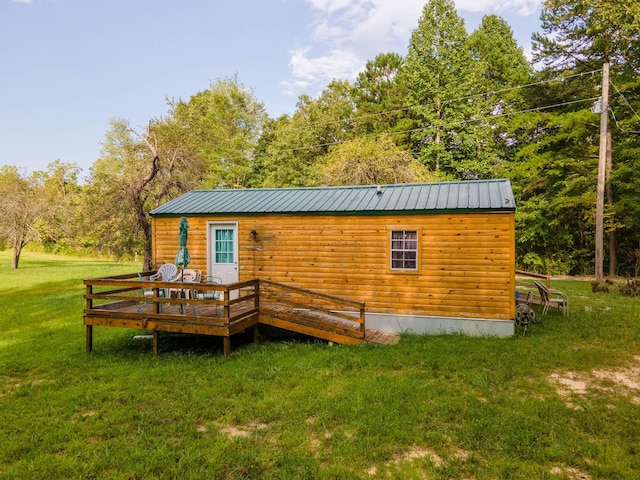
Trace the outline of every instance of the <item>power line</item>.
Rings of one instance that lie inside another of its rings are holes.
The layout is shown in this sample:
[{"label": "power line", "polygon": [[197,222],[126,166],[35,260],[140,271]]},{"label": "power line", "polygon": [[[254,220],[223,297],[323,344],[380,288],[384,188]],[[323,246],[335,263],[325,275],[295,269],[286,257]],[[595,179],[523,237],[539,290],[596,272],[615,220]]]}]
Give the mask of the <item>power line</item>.
[{"label": "power line", "polygon": [[[587,98],[575,100],[522,110],[514,112],[509,112],[482,117],[475,118],[471,120],[466,120],[458,122],[452,122],[439,126],[429,125],[401,131],[391,132],[381,132],[373,134],[363,135],[363,137],[370,138],[375,138],[387,134],[392,136],[410,134],[415,132],[438,128],[450,128],[497,118],[548,110],[554,108],[566,106],[586,102],[594,102],[598,97],[591,97]],[[337,145],[344,143],[341,141],[328,142],[307,146],[296,147],[281,149],[269,153],[265,153],[254,155],[258,157],[280,153],[304,150],[309,150]],[[226,160],[243,158],[243,156],[238,155],[236,156],[225,157]]]},{"label": "power line", "polygon": [[[589,71],[577,73],[566,76],[560,76],[516,86],[459,97],[442,101],[443,105],[468,100],[479,97],[487,97],[512,91],[541,85],[558,81],[565,81],[573,78],[600,73],[603,69],[598,69]],[[400,113],[421,108],[430,107],[438,104],[438,102],[430,102],[430,103],[408,106],[380,112],[366,114],[339,120],[332,120],[327,122],[312,124],[290,129],[289,132],[293,132],[332,125],[340,123],[352,123],[364,119],[381,116]]]},{"label": "power line", "polygon": [[[565,81],[570,79],[587,75],[593,75],[602,71],[602,69],[596,69],[590,71],[577,73],[566,76],[559,75],[549,79],[540,80],[535,82],[466,96],[447,100],[443,103],[452,103],[472,99],[477,97],[490,96],[516,90],[533,87],[558,81]],[[431,103],[423,104],[357,116],[344,119],[302,126],[288,130],[290,132],[300,131],[327,126],[339,123],[352,123],[359,120],[386,115],[400,113],[419,108],[437,105],[436,101]],[[490,118],[494,118],[502,116],[513,115],[563,106],[584,101],[594,101],[598,97],[569,102],[543,107],[479,118],[472,121],[478,121]],[[272,153],[291,152],[333,146],[342,143],[342,141],[336,141],[308,146],[287,148],[278,150]],[[370,138],[374,138],[384,134],[395,135],[399,135],[432,128],[434,126],[426,126],[399,132],[381,132],[362,136]],[[227,156],[225,159],[230,160],[243,158],[243,155]],[[254,155],[258,157],[267,155],[267,153]],[[461,125],[471,122],[469,121],[458,123]]]},{"label": "power line", "polygon": [[[453,122],[446,125],[444,127],[460,126],[481,121],[494,119],[500,117],[504,117],[533,112],[542,111],[554,108],[585,102],[591,102],[600,97],[591,97],[583,99],[569,101],[556,104],[539,107],[513,112],[509,112],[482,117],[471,120],[467,120],[458,122]],[[427,130],[435,127],[431,124],[430,126],[420,127],[402,132],[392,132],[391,134],[397,134],[412,133],[416,131]]]},{"label": "power line", "polygon": [[[611,81],[610,83],[614,88],[623,101],[629,109],[633,112],[634,116],[640,120],[640,117],[637,112],[630,104],[626,98],[621,90]],[[612,114],[617,127],[622,131],[629,133],[640,134],[640,132],[626,129],[622,128],[619,124],[617,118],[612,108],[611,110]]]}]

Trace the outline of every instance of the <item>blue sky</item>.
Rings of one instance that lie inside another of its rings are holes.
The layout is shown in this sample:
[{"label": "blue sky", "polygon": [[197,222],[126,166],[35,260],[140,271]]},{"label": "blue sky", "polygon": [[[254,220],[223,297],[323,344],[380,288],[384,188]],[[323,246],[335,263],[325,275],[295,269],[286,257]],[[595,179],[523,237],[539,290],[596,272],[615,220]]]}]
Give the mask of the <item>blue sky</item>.
[{"label": "blue sky", "polygon": [[[186,99],[207,88],[212,80],[236,75],[244,86],[250,88],[272,117],[293,112],[300,93],[317,96],[332,78],[353,80],[366,63],[380,53],[394,51],[404,55],[426,0],[0,0],[0,163],[22,167],[27,171],[43,169],[55,159],[78,164],[86,173],[98,156],[111,118],[123,118],[142,130],[149,119],[167,114],[166,98]],[[511,25],[519,45],[529,54],[531,33],[540,29],[539,17],[542,0],[456,0],[457,11],[464,19],[469,32],[476,28],[484,14],[497,13]]]}]

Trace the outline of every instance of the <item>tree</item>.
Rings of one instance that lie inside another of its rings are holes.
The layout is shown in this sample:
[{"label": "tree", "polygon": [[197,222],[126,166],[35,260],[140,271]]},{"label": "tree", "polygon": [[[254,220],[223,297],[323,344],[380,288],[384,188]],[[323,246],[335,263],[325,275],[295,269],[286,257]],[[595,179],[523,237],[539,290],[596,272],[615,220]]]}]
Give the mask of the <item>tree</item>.
[{"label": "tree", "polygon": [[314,171],[316,159],[326,153],[326,147],[322,146],[311,128],[305,112],[300,110],[300,103],[299,109],[293,116],[283,115],[270,124],[270,129],[260,140],[260,151],[253,177],[253,187],[298,187],[318,184],[314,175]]},{"label": "tree", "polygon": [[43,217],[35,225],[38,238],[45,251],[54,252],[70,251],[78,249],[77,240],[81,227],[78,218],[83,208],[82,189],[77,180],[82,170],[75,163],[66,163],[56,159],[48,165],[46,170],[34,172],[33,177],[36,183],[41,186],[41,199],[47,204]]},{"label": "tree", "polygon": [[209,88],[194,95],[186,102],[180,100],[170,102],[170,118],[179,127],[182,143],[192,151],[202,156],[206,160],[207,172],[203,179],[203,186],[210,188],[231,188],[246,187],[250,183],[255,160],[254,155],[261,134],[268,117],[263,104],[254,97],[253,92],[238,81],[237,77],[216,80],[211,83]]},{"label": "tree", "polygon": [[[631,4],[612,0],[548,0],[543,3],[542,20],[542,32],[534,34],[534,59],[546,65],[547,69],[555,73],[570,69],[574,72],[588,72],[601,68],[604,63],[610,63],[612,81],[623,102],[613,100],[609,107],[615,118],[622,120],[637,110],[630,106],[638,101],[638,91],[634,83],[640,63],[640,8],[636,2]],[[610,273],[617,272],[617,229],[625,226],[625,220],[609,214],[607,223],[610,234]],[[617,174],[618,159],[615,161],[609,156],[606,162],[611,172],[607,187],[609,200],[625,202],[612,188],[612,180]],[[627,145],[628,131],[611,132],[614,144]],[[624,155],[623,151],[615,147],[606,149],[609,155]],[[620,213],[613,203],[605,209],[612,213]],[[597,275],[602,266],[597,265]]]},{"label": "tree", "polygon": [[318,167],[325,155],[339,144],[353,137],[354,126],[353,122],[354,106],[351,96],[351,85],[346,81],[332,81],[317,99],[313,99],[306,95],[300,96],[296,110],[292,116],[284,116],[277,121],[277,129],[269,131],[269,145],[263,144],[264,154],[260,165],[261,177],[256,183],[265,187],[296,187],[317,185],[321,182],[318,176]]},{"label": "tree", "polygon": [[10,243],[13,251],[11,268],[16,270],[19,266],[20,256],[25,245],[31,240],[37,238],[37,232],[35,228],[36,222],[44,216],[46,208],[46,204],[41,194],[41,185],[35,176],[27,177],[16,166],[0,166],[0,197],[2,201],[0,205],[0,238]]},{"label": "tree", "polygon": [[143,254],[143,270],[152,270],[152,231],[148,212],[163,202],[189,190],[200,186],[206,171],[205,160],[187,144],[179,126],[172,119],[150,121],[145,132],[138,132],[123,120],[113,120],[111,130],[106,134],[101,157],[92,165],[87,194],[92,209],[86,220],[92,222],[91,235],[98,247],[118,256],[137,254]]},{"label": "tree", "polygon": [[[88,229],[97,247],[117,256],[138,253],[143,254],[143,270],[151,270],[151,225],[146,213],[153,207],[153,181],[161,168],[161,163],[157,148],[151,136],[150,128],[144,136],[134,132],[125,120],[112,120],[110,130],[106,133],[101,156],[92,166],[87,191],[90,208],[86,221],[91,222],[94,228]],[[145,137],[151,148],[144,143]]]},{"label": "tree", "polygon": [[616,160],[616,168],[611,172],[607,186],[612,186],[608,196],[614,194],[613,202],[609,201],[605,211],[605,233],[615,232],[616,245],[620,262],[615,269],[610,268],[610,274],[621,275],[638,275],[638,267],[640,263],[640,174],[640,121],[640,117],[635,112],[640,112],[640,78],[616,80],[614,94],[611,100],[611,109],[615,114],[612,131],[614,155]]},{"label": "tree", "polygon": [[637,54],[640,41],[640,8],[636,2],[630,5],[618,0],[544,0],[541,14],[542,32],[533,34],[534,60],[542,62],[550,68],[557,70],[571,69],[576,70],[592,70],[601,67],[605,61],[618,66],[626,66],[635,70],[640,66],[640,59]]},{"label": "tree", "polygon": [[252,171],[253,152],[266,117],[263,105],[254,99],[252,93],[234,78],[217,80],[211,84],[211,88],[192,96],[189,101],[170,101],[168,117],[151,120],[145,132],[131,128],[125,120],[114,120],[103,144],[102,156],[94,163],[87,194],[95,208],[88,217],[93,223],[93,241],[99,242],[99,247],[117,255],[143,253],[143,269],[152,270],[152,232],[148,212],[163,202],[191,189],[206,187],[238,187],[248,185]]},{"label": "tree", "polygon": [[423,165],[412,158],[410,153],[397,147],[388,135],[384,135],[377,140],[363,137],[348,141],[343,143],[326,155],[324,163],[319,167],[323,185],[367,185],[405,183],[428,180],[435,180],[438,176],[429,172]]},{"label": "tree", "polygon": [[467,35],[463,21],[458,15],[452,0],[430,0],[424,8],[416,30],[412,33],[402,73],[409,88],[409,97],[412,116],[415,123],[413,136],[413,150],[421,161],[435,171],[443,169],[454,174],[458,169],[455,162],[461,157],[455,153],[457,147],[463,139],[461,126],[470,116],[467,99],[472,81],[471,59],[467,43]]},{"label": "tree", "polygon": [[[351,93],[356,109],[356,129],[359,134],[390,133],[396,131],[401,131],[407,128],[406,119],[407,112],[406,108],[408,92],[407,86],[402,82],[403,78],[400,74],[403,62],[402,56],[396,53],[384,53],[376,56],[373,61],[368,61],[364,71],[360,72]],[[402,143],[404,139],[398,138],[395,143]]]},{"label": "tree", "polygon": [[527,116],[520,117],[521,122],[513,136],[518,140],[519,148],[514,160],[501,166],[501,172],[513,181],[518,208],[516,212],[517,254],[520,264],[529,269],[549,274],[585,274],[590,265],[593,237],[589,235],[594,225],[593,205],[595,197],[590,181],[597,166],[597,124],[590,122],[592,115],[589,110],[577,109],[573,112],[530,112]]},{"label": "tree", "polygon": [[[471,52],[472,60],[477,63],[479,74],[476,89],[480,92],[492,92],[511,87],[524,85],[529,79],[531,75],[531,66],[527,60],[522,49],[517,43],[513,35],[513,31],[506,21],[497,15],[485,15],[479,26],[469,37],[469,47]],[[511,92],[501,92],[499,98],[505,98],[515,102],[522,102],[521,96],[516,89],[515,95]]]},{"label": "tree", "polygon": [[498,166],[513,157],[513,139],[506,132],[515,112],[527,107],[519,87],[527,83],[531,74],[531,67],[513,36],[512,30],[503,19],[495,15],[486,15],[478,28],[469,36],[468,43],[474,71],[471,79],[469,103],[471,116],[464,125],[464,142],[461,149],[464,153],[464,158],[460,159],[459,175],[464,178],[494,178]]}]

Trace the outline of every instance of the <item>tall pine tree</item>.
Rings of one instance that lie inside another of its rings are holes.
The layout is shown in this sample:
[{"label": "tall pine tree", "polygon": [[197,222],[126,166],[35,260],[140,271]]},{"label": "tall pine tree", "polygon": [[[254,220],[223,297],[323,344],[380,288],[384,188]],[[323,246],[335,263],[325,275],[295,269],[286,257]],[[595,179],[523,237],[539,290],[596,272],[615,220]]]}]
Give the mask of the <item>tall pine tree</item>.
[{"label": "tall pine tree", "polygon": [[430,0],[425,6],[417,27],[412,34],[403,70],[403,74],[409,89],[409,99],[413,121],[412,148],[417,157],[431,169],[457,175],[460,169],[456,163],[461,159],[459,147],[462,142],[463,125],[471,112],[467,107],[472,77],[471,57],[467,45],[467,35],[463,19],[459,17],[452,0]]},{"label": "tall pine tree", "polygon": [[482,20],[481,24],[469,37],[469,46],[474,69],[471,103],[474,112],[466,126],[466,161],[468,173],[475,178],[489,178],[501,175],[500,166],[515,155],[514,139],[506,133],[514,120],[513,114],[527,107],[520,87],[528,82],[531,76],[531,67],[524,54],[514,38],[512,30],[505,20],[495,15],[487,15]]}]

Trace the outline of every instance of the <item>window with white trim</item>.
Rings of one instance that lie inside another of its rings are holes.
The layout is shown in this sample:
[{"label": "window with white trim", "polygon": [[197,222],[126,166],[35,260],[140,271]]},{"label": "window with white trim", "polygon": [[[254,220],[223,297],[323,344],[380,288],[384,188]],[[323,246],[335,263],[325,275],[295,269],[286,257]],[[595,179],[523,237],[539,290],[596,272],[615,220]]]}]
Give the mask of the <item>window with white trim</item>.
[{"label": "window with white trim", "polygon": [[391,233],[391,247],[390,254],[391,264],[390,266],[392,270],[418,270],[418,232],[415,230],[393,230]]}]

